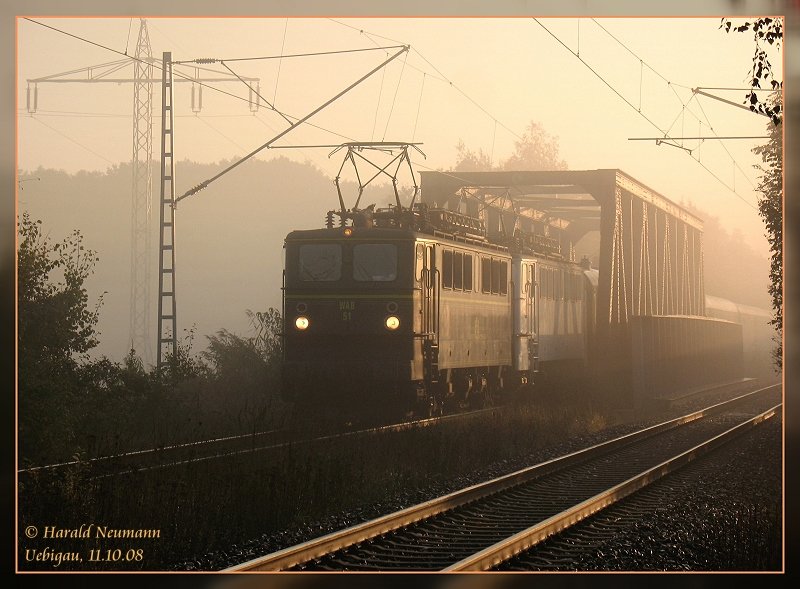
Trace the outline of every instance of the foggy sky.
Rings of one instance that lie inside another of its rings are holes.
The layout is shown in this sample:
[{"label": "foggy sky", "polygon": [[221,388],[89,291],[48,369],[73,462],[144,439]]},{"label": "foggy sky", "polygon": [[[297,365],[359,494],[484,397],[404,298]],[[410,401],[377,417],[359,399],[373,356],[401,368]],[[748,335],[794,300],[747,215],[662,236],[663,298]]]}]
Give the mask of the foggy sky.
[{"label": "foggy sky", "polygon": [[[638,111],[674,136],[717,135],[764,135],[767,119],[710,99],[690,97],[692,86],[743,88],[753,54],[752,35],[718,31],[719,19],[599,19],[625,48],[589,19],[541,19],[542,23],[635,106],[631,107],[535,21],[529,18],[497,19],[148,19],[154,58],[170,49],[175,60],[208,57],[227,59],[411,44],[412,50],[310,121],[321,128],[305,126],[288,135],[284,145],[334,144],[347,140],[421,141],[426,158],[414,157],[416,170],[446,169],[454,164],[457,141],[490,154],[495,162],[507,157],[529,121],[537,121],[559,141],[560,153],[571,169],[619,168],[676,202],[690,202],[716,216],[724,226],[741,231],[750,245],[767,255],[763,226],[755,209],[756,157],[749,151],[764,140],[686,142],[685,147],[721,180],[716,179],[683,150],[629,138],[658,136],[658,132]],[[39,84],[38,111],[33,117],[26,112],[26,80],[117,60],[122,56],[31,23],[20,20],[18,59],[18,166],[26,179],[39,167],[99,171],[131,159],[131,84]],[[175,84],[177,194],[191,187],[181,178],[181,159],[210,163],[239,158],[287,127],[285,119],[263,107],[253,115],[244,101],[204,88],[202,112],[192,113],[189,84]],[[299,59],[226,62],[240,75],[260,78],[261,95],[295,118],[306,114],[387,58],[383,50]],[[117,19],[39,19],[47,24],[122,52],[134,53],[139,19]],[[248,215],[240,194],[224,194],[231,207],[209,202],[204,192],[181,203],[181,217],[201,219],[227,210],[235,219]],[[248,226],[233,222],[223,231],[196,232],[199,222],[180,223],[179,243],[216,240],[220,257],[238,255],[227,249]],[[329,149],[303,148],[261,152],[259,159],[285,157],[311,161],[332,179],[341,164],[341,158],[328,158]],[[77,217],[85,229],[107,222],[89,205]],[[154,85],[154,157],[158,158],[160,86]],[[37,197],[37,181],[30,181],[19,194],[22,209]],[[177,254],[183,265],[208,264],[186,248]],[[248,93],[240,81],[215,85],[242,98]],[[288,214],[275,230],[279,237],[298,226]],[[129,214],[131,195],[115,194],[121,215]],[[740,103],[744,91],[710,91]],[[66,234],[72,227],[47,218],[55,234]],[[129,260],[115,259],[121,281],[129,272]],[[221,283],[234,284],[249,277],[221,276]],[[337,201],[332,182],[327,197],[332,209]],[[324,209],[307,211],[321,225]],[[185,286],[196,295],[206,286]],[[275,194],[268,198],[291,199],[296,195]],[[185,316],[184,329],[195,323]],[[736,195],[719,181],[737,189]],[[263,254],[279,258],[280,251]]]}]

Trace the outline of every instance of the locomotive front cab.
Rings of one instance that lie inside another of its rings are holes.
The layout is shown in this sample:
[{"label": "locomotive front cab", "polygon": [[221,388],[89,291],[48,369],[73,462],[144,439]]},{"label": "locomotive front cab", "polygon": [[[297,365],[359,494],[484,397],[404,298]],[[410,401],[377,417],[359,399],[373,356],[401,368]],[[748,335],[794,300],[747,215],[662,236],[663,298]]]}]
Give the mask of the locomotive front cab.
[{"label": "locomotive front cab", "polygon": [[413,322],[414,238],[409,232],[397,229],[346,227],[292,232],[286,238],[285,249],[283,393],[287,400],[324,407],[366,408],[370,406],[404,402],[403,394],[408,393],[399,385],[410,380],[413,355]]}]

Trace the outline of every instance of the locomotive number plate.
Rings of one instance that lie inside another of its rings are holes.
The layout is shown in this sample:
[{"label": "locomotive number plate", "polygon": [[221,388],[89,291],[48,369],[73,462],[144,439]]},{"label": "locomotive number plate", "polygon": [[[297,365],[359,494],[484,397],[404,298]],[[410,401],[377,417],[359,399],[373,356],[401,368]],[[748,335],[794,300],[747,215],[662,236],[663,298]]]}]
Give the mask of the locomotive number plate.
[{"label": "locomotive number plate", "polygon": [[339,308],[343,321],[350,321],[352,318],[352,313],[355,309],[355,301],[339,300]]}]

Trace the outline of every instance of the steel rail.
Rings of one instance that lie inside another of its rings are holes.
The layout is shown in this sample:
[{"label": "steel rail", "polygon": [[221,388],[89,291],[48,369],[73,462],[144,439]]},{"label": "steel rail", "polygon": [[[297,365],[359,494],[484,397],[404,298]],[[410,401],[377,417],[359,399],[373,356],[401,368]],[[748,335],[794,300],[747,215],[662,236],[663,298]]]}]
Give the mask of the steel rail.
[{"label": "steel rail", "polygon": [[349,528],[331,533],[316,539],[291,547],[227,568],[222,572],[280,571],[315,559],[330,553],[406,526],[427,518],[555,472],[679,426],[719,413],[779,385],[772,385],[653,426],[499,477]]},{"label": "steel rail", "polygon": [[550,536],[571,527],[583,519],[613,504],[631,494],[650,485],[668,474],[705,455],[742,433],[751,429],[776,415],[781,403],[686,451],[572,507],[452,565],[444,569],[445,572],[466,571],[481,571],[490,569],[545,540]]},{"label": "steel rail", "polygon": [[[467,412],[371,427],[359,430],[335,432],[320,437],[292,439],[287,441],[238,449],[214,450],[214,445],[219,446],[236,442],[252,442],[256,438],[288,433],[292,430],[270,430],[253,434],[244,434],[178,444],[141,450],[135,450],[123,453],[47,465],[29,467],[18,470],[18,474],[28,474],[41,471],[53,471],[64,468],[82,465],[98,467],[118,461],[151,457],[162,460],[154,464],[128,464],[124,470],[99,475],[93,478],[106,478],[120,475],[173,467],[215,459],[238,456],[262,451],[283,449],[300,445],[335,441],[345,438],[393,433],[435,426],[450,421],[469,418],[489,412],[496,412],[500,407],[492,407]],[[202,455],[183,458],[177,457],[168,461],[167,455],[181,451],[189,451],[209,447],[211,452]]]},{"label": "steel rail", "polygon": [[498,408],[488,408],[475,411],[389,425],[373,427],[361,430],[334,433],[320,437],[300,439],[237,450],[225,451],[152,465],[145,465],[119,472],[101,475],[93,478],[105,478],[134,472],[138,473],[166,468],[170,468],[222,458],[227,458],[271,450],[279,450],[302,445],[308,445],[341,440],[347,438],[398,432],[434,426],[446,421],[457,419],[463,419],[487,412],[494,411]]}]

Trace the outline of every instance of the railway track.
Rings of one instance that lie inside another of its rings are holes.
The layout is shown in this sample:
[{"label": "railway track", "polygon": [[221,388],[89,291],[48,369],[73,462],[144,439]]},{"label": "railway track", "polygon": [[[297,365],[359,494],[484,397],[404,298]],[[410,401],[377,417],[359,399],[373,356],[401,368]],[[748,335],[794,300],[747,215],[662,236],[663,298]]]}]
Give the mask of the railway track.
[{"label": "railway track", "polygon": [[491,569],[501,571],[775,571],[782,569],[782,509],[780,500],[782,457],[775,449],[781,447],[782,425],[781,418],[771,418],[747,435],[740,436],[703,459],[697,460],[538,544]]},{"label": "railway track", "polygon": [[729,440],[779,413],[781,386],[771,386],[642,430],[424,503],[230,568],[226,572],[285,570],[302,571],[336,570],[341,571],[438,570],[451,571],[484,570],[497,566],[529,548],[715,449]]},{"label": "railway track", "polygon": [[[327,427],[323,434],[309,436],[309,431],[297,431],[290,429],[278,429],[163,446],[58,463],[24,468],[17,471],[21,476],[49,472],[56,473],[70,468],[87,467],[92,477],[106,477],[181,466],[196,462],[233,457],[255,452],[276,451],[298,445],[327,443],[352,437],[377,435],[435,426],[461,419],[468,419],[503,409],[503,404],[492,407],[384,425],[366,426],[356,429],[349,427]],[[733,389],[747,385],[752,379],[743,379],[708,389],[699,389],[683,397],[664,401],[664,405],[675,406],[691,398],[711,393],[718,389]]]},{"label": "railway track", "polygon": [[309,437],[303,432],[294,432],[290,430],[274,430],[173,445],[94,458],[26,468],[18,471],[21,476],[46,472],[57,472],[64,469],[86,466],[93,477],[106,477],[176,467],[204,461],[229,458],[258,452],[277,451],[304,445],[320,445],[351,438],[366,437],[435,426],[461,419],[469,419],[498,410],[498,408],[487,408],[468,412],[352,430],[333,430],[325,435]]}]

